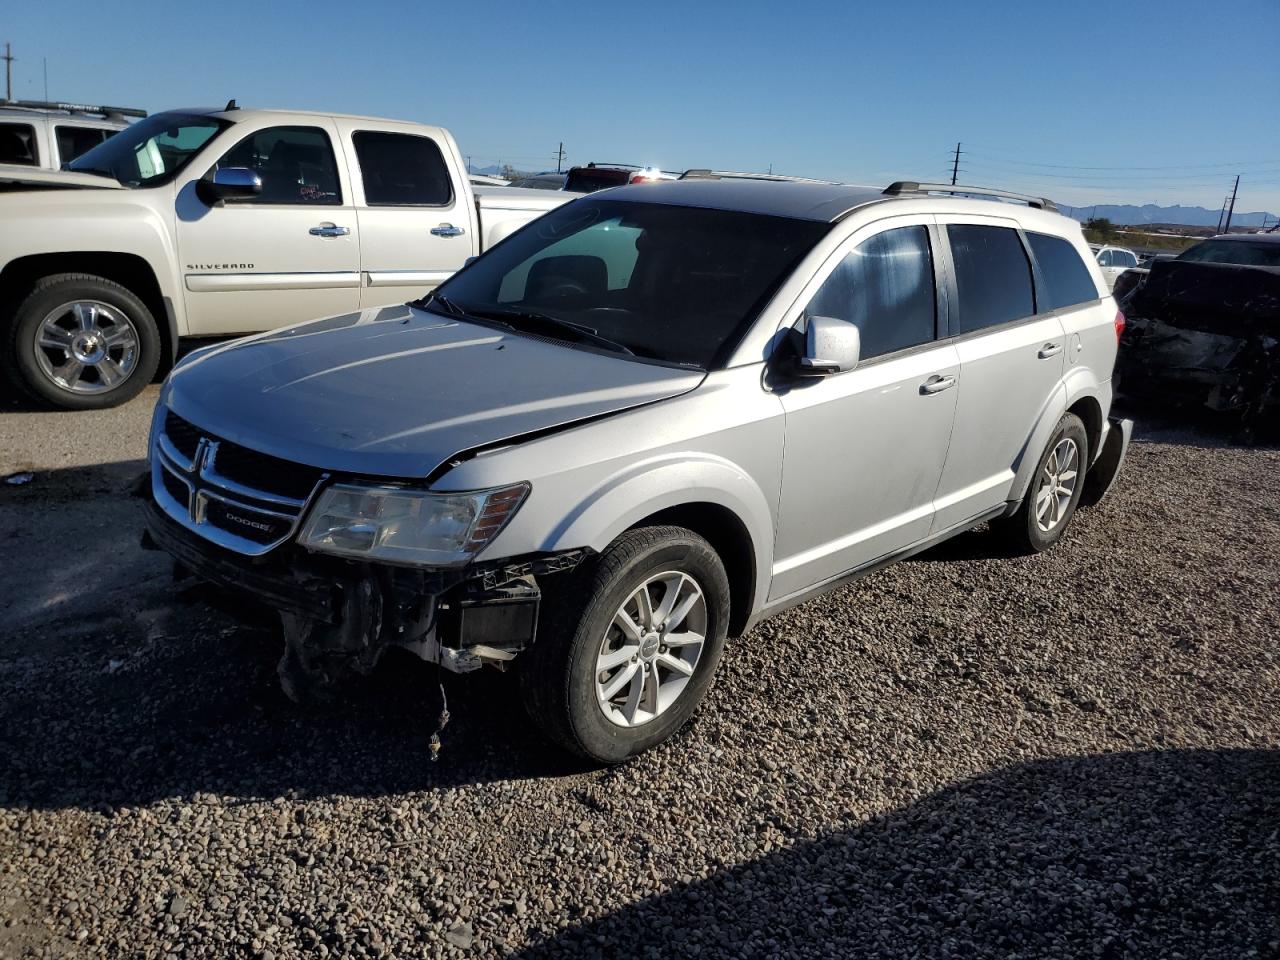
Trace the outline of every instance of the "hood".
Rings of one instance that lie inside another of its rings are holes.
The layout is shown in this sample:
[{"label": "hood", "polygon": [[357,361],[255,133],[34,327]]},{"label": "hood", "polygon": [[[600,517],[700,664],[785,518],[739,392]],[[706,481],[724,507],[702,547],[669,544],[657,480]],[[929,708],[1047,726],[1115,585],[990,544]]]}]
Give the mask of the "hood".
[{"label": "hood", "polygon": [[111,177],[68,171],[59,171],[14,164],[0,164],[0,189],[7,190],[20,189],[24,187],[32,189],[64,188],[73,189],[80,188],[125,189],[120,183]]},{"label": "hood", "polygon": [[697,386],[705,374],[605,355],[466,322],[404,305],[336,317],[200,350],[179,363],[166,386],[167,403],[181,417],[216,436],[271,455],[332,471],[388,477],[421,478],[464,451],[676,396]]}]

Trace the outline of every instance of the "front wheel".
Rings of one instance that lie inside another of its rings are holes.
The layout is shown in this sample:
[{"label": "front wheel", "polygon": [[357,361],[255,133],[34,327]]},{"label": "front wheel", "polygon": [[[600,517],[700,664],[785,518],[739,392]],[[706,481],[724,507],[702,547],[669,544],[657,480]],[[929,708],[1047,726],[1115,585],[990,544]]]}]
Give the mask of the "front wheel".
[{"label": "front wheel", "polygon": [[27,391],[44,401],[66,409],[99,409],[114,406],[133,398],[153,379],[159,363],[161,346],[156,320],[142,301],[128,289],[105,278],[84,274],[60,274],[42,278],[16,308],[3,357]]},{"label": "front wheel", "polygon": [[628,531],[611,544],[593,565],[569,576],[549,592],[543,622],[532,648],[520,658],[522,693],[530,716],[552,739],[571,752],[600,763],[619,763],[669,738],[687,722],[710,686],[726,637],[729,614],[729,584],[721,560],[707,541],[685,528],[662,526]]},{"label": "front wheel", "polygon": [[1067,413],[1060,419],[1039,460],[1028,491],[1014,515],[992,522],[992,528],[1013,551],[1021,553],[1037,553],[1048,549],[1063,536],[1081,498],[1089,459],[1088,438],[1083,422],[1075,414]]}]

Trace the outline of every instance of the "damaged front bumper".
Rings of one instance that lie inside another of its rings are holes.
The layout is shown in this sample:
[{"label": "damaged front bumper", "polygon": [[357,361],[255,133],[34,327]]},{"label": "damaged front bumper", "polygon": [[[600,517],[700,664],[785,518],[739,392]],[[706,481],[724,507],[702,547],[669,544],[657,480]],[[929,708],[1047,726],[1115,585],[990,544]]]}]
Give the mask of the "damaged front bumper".
[{"label": "damaged front bumper", "polygon": [[587,548],[480,562],[458,569],[413,568],[315,555],[289,543],[258,559],[242,556],[205,540],[172,520],[149,497],[145,506],[146,529],[143,546],[168,552],[183,571],[279,611],[287,645],[286,657],[314,683],[330,684],[346,672],[368,673],[388,646],[399,646],[457,673],[475,670],[487,663],[501,666],[532,644],[536,636],[542,579],[573,570],[591,553]]}]

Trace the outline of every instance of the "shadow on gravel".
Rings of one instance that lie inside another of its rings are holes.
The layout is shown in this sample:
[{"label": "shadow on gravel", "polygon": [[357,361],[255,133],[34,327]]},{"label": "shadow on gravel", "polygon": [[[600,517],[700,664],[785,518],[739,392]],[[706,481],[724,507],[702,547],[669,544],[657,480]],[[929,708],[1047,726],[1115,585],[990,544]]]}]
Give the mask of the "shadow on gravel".
[{"label": "shadow on gravel", "polygon": [[777,957],[1188,957],[1280,957],[1280,750],[1171,750],[1036,761],[978,777],[850,829],[793,847],[613,913],[520,953],[521,958],[690,956]]}]

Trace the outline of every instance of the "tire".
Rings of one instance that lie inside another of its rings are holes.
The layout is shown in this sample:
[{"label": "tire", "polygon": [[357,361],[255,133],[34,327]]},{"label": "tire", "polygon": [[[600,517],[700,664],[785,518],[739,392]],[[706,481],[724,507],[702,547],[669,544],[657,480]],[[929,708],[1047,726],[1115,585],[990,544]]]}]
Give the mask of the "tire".
[{"label": "tire", "polygon": [[[10,374],[29,394],[54,406],[74,410],[103,409],[121,404],[135,397],[154,378],[161,356],[161,342],[156,320],[144,303],[126,287],[94,275],[63,273],[42,278],[20,302],[9,325],[0,359]],[[37,336],[44,336],[47,347],[37,346]]]},{"label": "tire", "polygon": [[[730,590],[723,563],[708,542],[687,529],[670,525],[629,530],[612,543],[595,561],[564,577],[544,598],[542,624],[532,648],[517,660],[522,697],[529,715],[551,740],[570,752],[600,764],[620,763],[670,738],[690,719],[709,687],[724,646],[730,611]],[[642,586],[655,614],[662,614],[662,600],[675,588],[673,619],[666,632],[644,628],[658,626],[656,615],[646,624],[639,605]],[[614,618],[622,611],[640,628],[634,636],[626,633]],[[610,700],[602,698],[616,682],[623,684]],[[600,670],[607,656],[620,662]],[[676,659],[685,665],[676,671],[667,664]],[[704,637],[696,652],[693,648],[695,635]],[[676,621],[687,603],[690,608]]]},{"label": "tire", "polygon": [[[1083,422],[1074,414],[1066,413],[1059,421],[1038,462],[1026,495],[1014,514],[992,522],[992,530],[1013,553],[1031,554],[1045,551],[1060,540],[1074,515],[1085,486],[1085,465],[1089,463],[1088,437]],[[1074,465],[1063,470],[1055,456],[1073,448]],[[1058,495],[1044,493],[1054,476],[1058,477]],[[1070,495],[1062,495],[1060,490],[1070,484]],[[1069,478],[1064,477],[1072,469],[1075,474]]]}]

